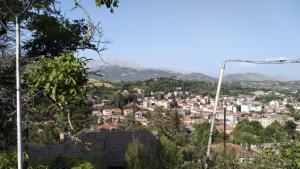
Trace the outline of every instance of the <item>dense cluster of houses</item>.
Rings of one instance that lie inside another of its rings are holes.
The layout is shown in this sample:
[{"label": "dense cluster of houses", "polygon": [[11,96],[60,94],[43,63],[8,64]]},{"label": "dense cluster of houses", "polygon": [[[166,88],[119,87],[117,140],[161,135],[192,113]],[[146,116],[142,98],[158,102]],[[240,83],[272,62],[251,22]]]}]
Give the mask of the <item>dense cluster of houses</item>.
[{"label": "dense cluster of houses", "polygon": [[[157,131],[138,131],[134,132],[126,131],[118,131],[120,122],[129,117],[144,126],[149,125],[149,113],[155,111],[157,107],[169,110],[177,110],[182,122],[190,131],[194,131],[194,124],[206,121],[211,121],[215,102],[214,98],[208,96],[196,95],[188,92],[184,92],[179,89],[175,91],[166,93],[162,92],[156,93],[153,92],[151,97],[147,97],[140,95],[134,103],[121,108],[109,107],[108,109],[106,104],[107,100],[104,100],[100,103],[93,104],[93,116],[97,119],[98,125],[92,126],[87,130],[78,134],[80,139],[93,144],[90,148],[96,152],[101,152],[108,158],[108,166],[113,167],[118,167],[123,166],[124,162],[123,156],[124,156],[127,146],[134,138],[138,138],[142,144],[151,149],[157,148]],[[216,121],[216,128],[221,131],[230,134],[240,120],[246,119],[259,122],[264,128],[275,121],[283,124],[289,120],[295,120],[288,115],[288,110],[286,105],[288,104],[300,110],[300,103],[279,93],[274,94],[280,95],[282,99],[272,100],[268,102],[257,101],[256,97],[270,94],[270,92],[257,91],[250,95],[240,95],[235,97],[231,96],[221,96],[215,117]],[[65,154],[67,155],[76,153],[89,155],[90,152],[81,147],[86,145],[78,145],[63,139],[59,145],[36,147],[30,147],[29,152],[32,157],[39,156],[42,154],[53,154],[53,149],[58,154]],[[259,148],[257,145],[242,145],[227,143],[227,148],[233,149],[237,152],[241,163],[253,160],[256,154],[260,154],[262,147],[275,146],[276,143],[261,144]],[[211,149],[222,150],[223,144],[214,144]],[[297,125],[297,130],[300,131],[300,121],[295,121]]]},{"label": "dense cluster of houses", "polygon": [[[186,126],[191,127],[196,123],[204,121],[210,121],[213,111],[215,100],[209,96],[195,95],[188,92],[184,92],[179,89],[175,91],[167,93],[161,92],[158,93],[164,97],[157,97],[157,93],[152,92],[152,97],[143,97],[139,98],[137,103],[138,111],[134,112],[132,108],[123,108],[125,109],[115,108],[105,109],[103,104],[93,104],[93,114],[98,118],[98,122],[106,125],[109,124],[116,127],[120,121],[124,119],[126,115],[134,115],[134,119],[147,127],[149,120],[145,117],[145,113],[154,111],[156,107],[161,107],[165,109],[176,109],[181,116],[181,120]],[[264,127],[265,127],[276,121],[283,123],[288,120],[294,121],[293,117],[288,116],[286,105],[288,104],[292,105],[295,109],[300,109],[300,102],[291,102],[289,98],[285,98],[284,95],[276,92],[275,94],[282,96],[283,99],[279,100],[273,100],[267,103],[263,103],[254,99],[263,95],[268,95],[272,92],[257,91],[250,95],[240,95],[236,97],[230,96],[221,96],[216,115],[216,127],[220,130],[224,131],[224,125],[226,128],[226,133],[231,133],[238,121],[246,118],[250,121],[258,121]],[[226,117],[224,121],[224,111],[226,111]]]}]

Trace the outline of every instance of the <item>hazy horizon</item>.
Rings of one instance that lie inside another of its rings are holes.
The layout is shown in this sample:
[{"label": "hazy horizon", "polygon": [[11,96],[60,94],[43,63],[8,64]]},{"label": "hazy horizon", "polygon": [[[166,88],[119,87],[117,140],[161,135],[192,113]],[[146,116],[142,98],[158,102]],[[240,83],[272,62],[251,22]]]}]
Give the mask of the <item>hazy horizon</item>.
[{"label": "hazy horizon", "polygon": [[[105,60],[106,63],[104,63],[99,59],[94,59],[94,60],[88,63],[88,66],[91,71],[97,70],[103,66],[117,66],[129,68],[138,69],[155,69],[159,70],[170,71],[178,73],[186,74],[193,73],[200,73],[217,79],[218,77],[218,75],[216,76],[197,71],[188,71],[171,68],[165,67],[147,67],[140,64],[132,60],[111,59],[109,59]],[[291,79],[286,76],[279,75],[274,73],[275,74],[270,73],[270,74],[255,71],[255,70],[247,72],[243,72],[239,73],[240,72],[234,73],[227,72],[227,70],[225,70],[225,74],[223,75],[241,74],[245,74],[252,73],[256,74],[265,75],[269,77],[267,78],[271,78],[275,80],[282,81],[296,81],[300,80],[300,79]]]}]

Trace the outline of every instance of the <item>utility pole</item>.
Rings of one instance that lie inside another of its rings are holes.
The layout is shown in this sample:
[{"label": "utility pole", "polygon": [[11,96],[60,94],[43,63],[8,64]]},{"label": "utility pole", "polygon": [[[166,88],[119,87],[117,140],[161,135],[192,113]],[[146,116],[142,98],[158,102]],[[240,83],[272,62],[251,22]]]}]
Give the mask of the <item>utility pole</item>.
[{"label": "utility pole", "polygon": [[133,107],[132,122],[132,144],[136,143],[135,142],[135,128],[134,130],[135,124],[135,118],[136,104],[134,100]]},{"label": "utility pole", "polygon": [[[224,162],[225,162],[226,152],[226,106],[224,109],[224,125],[223,140],[223,156]],[[225,163],[224,164],[224,168],[227,168],[226,163]]]},{"label": "utility pole", "polygon": [[132,131],[131,136],[132,134],[132,157],[134,165],[136,162],[136,158],[135,158],[137,154],[134,153],[138,152],[136,150],[136,143],[137,143],[135,139],[135,114],[138,109],[137,104],[137,100],[138,96],[136,94],[135,97],[133,99],[133,106],[132,121]]}]

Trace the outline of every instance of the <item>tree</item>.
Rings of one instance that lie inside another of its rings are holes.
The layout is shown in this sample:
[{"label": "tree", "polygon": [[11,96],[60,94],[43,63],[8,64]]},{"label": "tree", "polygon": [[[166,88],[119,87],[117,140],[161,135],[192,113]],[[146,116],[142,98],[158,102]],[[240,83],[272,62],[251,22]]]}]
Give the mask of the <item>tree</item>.
[{"label": "tree", "polygon": [[230,147],[227,147],[227,149],[225,153],[225,156],[222,149],[215,149],[213,153],[212,161],[212,165],[211,167],[216,169],[223,168],[227,169],[232,168],[239,168],[239,160],[238,155],[234,148]]},{"label": "tree", "polygon": [[288,120],[290,121],[286,121],[284,126],[284,130],[285,130],[287,134],[289,139],[295,139],[296,129],[297,125],[292,121]]},{"label": "tree", "polygon": [[155,96],[156,99],[159,100],[163,100],[164,98],[164,94],[161,92],[157,92]]},{"label": "tree", "polygon": [[86,163],[80,164],[80,165],[76,167],[72,167],[71,169],[94,169],[94,165],[93,167],[92,163],[88,162],[84,162]]},{"label": "tree", "polygon": [[295,108],[291,105],[290,104],[286,104],[286,107],[290,113],[294,113],[295,112]]},{"label": "tree", "polygon": [[277,121],[274,122],[262,130],[261,137],[262,142],[268,142],[266,143],[275,142],[282,142],[287,140],[287,135],[285,131],[284,132],[284,127]]},{"label": "tree", "polygon": [[[94,44],[89,41],[83,41],[84,37],[85,37],[89,30],[88,26],[84,19],[77,20],[71,21],[67,19],[63,18],[57,18],[56,16],[52,16],[48,14],[41,15],[34,15],[28,23],[28,30],[32,32],[32,38],[25,42],[23,47],[27,52],[27,57],[38,57],[42,56],[47,57],[53,57],[58,56],[61,54],[67,53],[78,50],[88,49],[92,49],[96,50],[96,44]],[[48,29],[44,26],[51,25],[51,29]]]},{"label": "tree", "polygon": [[[71,52],[88,49],[92,50],[98,53],[105,49],[106,41],[102,39],[102,35],[99,23],[94,23],[90,18],[88,12],[84,18],[73,18],[74,20],[65,17],[65,11],[60,11],[60,3],[65,1],[55,0],[46,0],[32,1],[27,13],[22,16],[22,21],[21,26],[22,32],[32,32],[22,37],[22,42],[25,46],[22,48],[21,67],[22,72],[27,64],[33,67],[37,62],[32,63],[32,57],[36,60],[46,57],[53,58]],[[15,145],[15,118],[16,118],[14,102],[15,98],[15,64],[14,55],[15,51],[14,44],[15,43],[14,24],[15,19],[11,14],[5,4],[7,1],[7,5],[14,9],[20,9],[24,7],[23,1],[17,0],[7,0],[9,1],[0,0],[0,89],[0,143],[1,147],[7,147],[10,145]],[[50,118],[55,119],[53,116],[54,109],[58,109],[56,104],[52,107],[47,103],[51,102],[51,98],[40,98],[44,93],[38,93],[34,97],[40,99],[34,99],[36,104],[32,105],[33,103],[30,97],[22,95],[22,108],[26,114],[26,119],[25,127],[35,128],[37,121],[45,120],[45,118]],[[95,0],[93,3],[98,6],[105,6],[112,11],[118,6],[118,0]],[[74,0],[74,6],[70,6],[76,10],[85,10],[80,1]],[[45,112],[43,115],[32,114],[27,113],[35,111]],[[75,128],[81,128],[85,123],[75,123]],[[45,26],[52,25],[51,29],[46,29]],[[27,92],[22,90],[22,94]],[[51,108],[51,111],[47,111]]]},{"label": "tree", "polygon": [[0,147],[7,148],[11,145],[14,145],[16,142],[15,137],[16,139],[16,131],[15,133],[16,127],[15,122],[16,116],[15,111],[14,113],[15,107],[14,101],[15,99],[15,94],[14,90],[15,84],[15,64],[14,59],[10,58],[5,58],[1,60],[0,61]]},{"label": "tree", "polygon": [[255,121],[242,120],[244,121],[239,121],[235,128],[234,129],[233,133],[232,131],[231,140],[234,142],[232,143],[247,144],[250,146],[250,144],[256,144],[260,142],[260,132],[261,132],[263,128],[259,122]]},{"label": "tree", "polygon": [[294,120],[299,120],[300,119],[300,115],[299,111],[295,110],[295,109],[292,105],[288,104],[287,103],[286,107],[288,111],[288,114],[292,117],[296,119]]},{"label": "tree", "polygon": [[285,162],[286,168],[295,168],[299,169],[300,167],[300,143],[289,143],[291,144],[286,144],[282,146],[280,153],[284,162]]},{"label": "tree", "polygon": [[17,168],[17,154],[15,153],[2,153],[1,151],[0,156],[0,162],[1,160],[0,167],[2,169],[6,169]]},{"label": "tree", "polygon": [[181,152],[180,152],[175,143],[170,140],[166,137],[165,136],[161,136],[159,139],[159,143],[160,161],[160,168],[165,169],[179,169],[183,161]]},{"label": "tree", "polygon": [[[191,137],[193,144],[194,144],[201,147],[206,146],[208,142],[208,138],[210,130],[210,124],[208,122],[204,122],[195,125],[195,131],[193,131]],[[213,142],[216,143],[220,142],[223,137],[221,135],[216,129],[217,128],[214,128],[213,135]]]},{"label": "tree", "polygon": [[156,152],[148,151],[146,151],[143,145],[137,140],[133,141],[135,142],[129,144],[125,153],[125,165],[127,169],[153,169],[157,168],[158,164],[158,160],[156,156],[155,155]]},{"label": "tree", "polygon": [[261,151],[260,156],[256,157],[252,166],[252,167],[261,168],[273,169],[274,168],[288,168],[299,169],[300,167],[300,156],[299,158],[300,150],[300,146],[299,142],[295,142],[291,143],[284,143],[279,146],[281,147],[278,147],[266,148]]},{"label": "tree", "polygon": [[129,94],[127,93],[116,92],[115,94],[111,95],[111,97],[109,99],[109,103],[108,103],[110,106],[120,108],[122,111],[126,105],[130,103]]},{"label": "tree", "polygon": [[[133,125],[133,119],[132,114],[127,114],[129,115],[126,115],[124,119],[118,124],[118,128],[119,130],[123,130],[127,131],[132,129]],[[135,121],[134,124],[134,129],[137,130],[145,130],[145,127],[139,122]]]},{"label": "tree", "polygon": [[180,116],[177,111],[178,110],[168,110],[161,108],[157,107],[152,113],[150,121],[149,119],[150,127],[153,127],[151,128],[156,129],[161,133],[166,136],[174,142],[178,134],[185,131],[181,123]]},{"label": "tree", "polygon": [[114,8],[117,7],[118,7],[119,0],[96,0],[96,5],[99,6],[105,5],[108,9],[109,8],[111,12],[114,12]]},{"label": "tree", "polygon": [[41,96],[45,97],[50,101],[49,106],[59,110],[54,114],[60,114],[66,117],[69,127],[72,131],[76,131],[72,123],[72,115],[76,116],[76,113],[82,113],[77,111],[79,107],[84,105],[85,97],[84,88],[87,83],[87,75],[85,66],[85,62],[80,59],[74,57],[73,54],[66,54],[59,57],[52,59],[44,59],[37,62],[35,66],[29,67],[23,75],[24,82],[28,88],[30,97],[36,97],[37,93],[41,93],[37,96],[41,97]]}]

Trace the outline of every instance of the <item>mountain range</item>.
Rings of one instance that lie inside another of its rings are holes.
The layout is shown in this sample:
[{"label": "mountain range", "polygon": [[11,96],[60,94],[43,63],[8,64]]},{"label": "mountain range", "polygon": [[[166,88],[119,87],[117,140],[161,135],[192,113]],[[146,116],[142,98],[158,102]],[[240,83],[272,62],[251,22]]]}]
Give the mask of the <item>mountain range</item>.
[{"label": "mountain range", "polygon": [[132,81],[145,80],[154,78],[167,77],[172,77],[178,79],[184,80],[205,81],[214,81],[217,79],[212,77],[205,75],[201,73],[180,73],[168,70],[159,69],[147,68],[135,68],[125,67],[114,65],[105,65],[107,66],[102,66],[101,68],[91,71],[88,74],[90,78],[93,78],[99,80],[103,80],[115,82],[122,81]]},{"label": "mountain range", "polygon": [[263,74],[257,73],[238,73],[236,74],[229,74],[224,77],[224,80],[227,81],[281,81],[275,77],[268,76]]},{"label": "mountain range", "polygon": [[[182,80],[201,81],[217,81],[217,78],[213,77],[200,73],[181,73],[173,71],[161,69],[147,68],[138,68],[126,67],[115,65],[102,65],[101,67],[92,70],[88,72],[89,77],[94,79],[101,80],[116,82],[123,81],[132,81],[145,80],[154,78],[167,77],[171,77]],[[258,82],[267,81],[280,81],[279,78],[268,76],[263,74],[255,73],[239,73],[237,74],[229,74],[224,76],[224,81],[230,81],[228,82],[237,81],[260,81]]]}]

